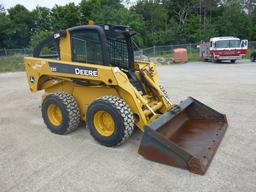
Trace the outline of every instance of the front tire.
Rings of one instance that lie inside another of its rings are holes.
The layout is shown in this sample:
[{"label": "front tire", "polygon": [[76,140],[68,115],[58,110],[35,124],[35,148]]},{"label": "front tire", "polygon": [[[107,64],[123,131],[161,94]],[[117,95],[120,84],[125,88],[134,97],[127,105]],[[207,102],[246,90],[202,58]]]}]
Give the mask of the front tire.
[{"label": "front tire", "polygon": [[60,134],[61,135],[69,133],[77,129],[80,122],[80,111],[77,103],[74,97],[71,95],[65,92],[58,92],[56,93],[47,95],[43,101],[41,110],[43,119],[46,125],[50,131],[56,134]]},{"label": "front tire", "polygon": [[235,60],[231,60],[231,63],[235,63],[237,61]]},{"label": "front tire", "polygon": [[98,99],[91,103],[91,104],[88,108],[86,118],[86,124],[91,134],[94,138],[97,141],[101,144],[109,147],[119,145],[125,142],[131,135],[134,129],[134,121],[133,114],[129,106],[120,98],[116,96],[105,96]]}]

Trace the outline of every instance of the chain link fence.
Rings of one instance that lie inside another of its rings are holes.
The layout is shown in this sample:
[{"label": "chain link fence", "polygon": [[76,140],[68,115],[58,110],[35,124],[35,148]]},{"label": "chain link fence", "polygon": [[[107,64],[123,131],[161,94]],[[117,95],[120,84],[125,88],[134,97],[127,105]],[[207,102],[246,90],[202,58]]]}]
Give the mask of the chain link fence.
[{"label": "chain link fence", "polygon": [[148,56],[158,56],[163,55],[172,54],[174,49],[179,48],[185,48],[187,49],[189,54],[192,53],[198,53],[199,55],[199,44],[179,44],[175,45],[171,45],[155,46],[143,49],[140,50],[139,53],[135,53],[138,54],[142,54]]},{"label": "chain link fence", "polygon": [[[188,54],[198,54],[199,57],[200,53],[200,50],[199,43],[193,43],[189,44],[184,44],[170,45],[156,46],[145,48],[135,52],[135,56],[144,55],[151,57],[165,55],[169,55],[173,53],[173,49],[178,48],[186,48],[188,52]],[[30,56],[33,54],[33,50],[31,49],[26,48],[22,49],[0,49],[0,57],[3,56],[21,55],[24,56]],[[250,53],[255,47],[256,49],[256,41],[249,41],[248,47]]]},{"label": "chain link fence", "polygon": [[[157,56],[168,55],[172,54],[174,49],[177,48],[186,48],[188,52],[188,54],[198,54],[199,57],[200,55],[200,43],[195,43],[191,44],[183,44],[171,45],[155,46],[147,48],[145,48],[135,52],[135,56],[144,55],[151,57]],[[255,48],[256,48],[256,41],[249,41],[248,45],[249,53]]]},{"label": "chain link fence", "polygon": [[32,55],[33,51],[32,49],[25,48],[23,49],[0,49],[0,56],[6,56],[21,55],[25,55],[23,56],[28,55]]}]

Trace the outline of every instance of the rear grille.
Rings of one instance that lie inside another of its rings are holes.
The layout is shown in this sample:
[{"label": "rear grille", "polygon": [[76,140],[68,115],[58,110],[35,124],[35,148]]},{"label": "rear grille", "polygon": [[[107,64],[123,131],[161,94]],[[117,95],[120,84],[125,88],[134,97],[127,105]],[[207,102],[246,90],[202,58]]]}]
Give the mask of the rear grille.
[{"label": "rear grille", "polygon": [[128,51],[127,44],[126,40],[122,39],[118,39],[110,38],[111,37],[107,38],[107,43],[109,51],[109,56],[111,65],[120,67],[121,68],[127,69],[129,68],[128,57]]}]

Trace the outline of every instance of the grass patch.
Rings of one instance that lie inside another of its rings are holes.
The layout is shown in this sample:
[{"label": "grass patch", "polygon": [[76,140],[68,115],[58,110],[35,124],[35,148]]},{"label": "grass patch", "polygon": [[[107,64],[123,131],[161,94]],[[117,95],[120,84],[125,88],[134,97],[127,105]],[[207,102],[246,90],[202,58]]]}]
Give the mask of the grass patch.
[{"label": "grass patch", "polygon": [[202,61],[201,56],[200,58],[199,53],[191,53],[189,54],[188,55],[188,61]]},{"label": "grass patch", "polygon": [[248,51],[246,55],[245,54],[244,59],[252,59],[250,57],[253,52],[254,52],[254,48],[250,48],[249,50],[248,48]]},{"label": "grass patch", "polygon": [[0,57],[0,73],[3,72],[11,72],[24,71],[24,63],[23,59],[24,57],[20,55],[15,55],[13,56],[6,56]]}]

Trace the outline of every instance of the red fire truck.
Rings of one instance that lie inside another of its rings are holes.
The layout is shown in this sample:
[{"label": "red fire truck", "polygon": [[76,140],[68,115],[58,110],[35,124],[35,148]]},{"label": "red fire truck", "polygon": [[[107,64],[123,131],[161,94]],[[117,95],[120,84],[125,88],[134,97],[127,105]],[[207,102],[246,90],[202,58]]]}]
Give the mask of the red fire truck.
[{"label": "red fire truck", "polygon": [[233,37],[214,37],[207,41],[203,42],[200,46],[200,53],[203,60],[205,61],[220,62],[226,60],[230,60],[231,63],[235,63],[236,60],[240,59],[247,53],[248,45],[248,40],[240,40],[239,38]]}]

